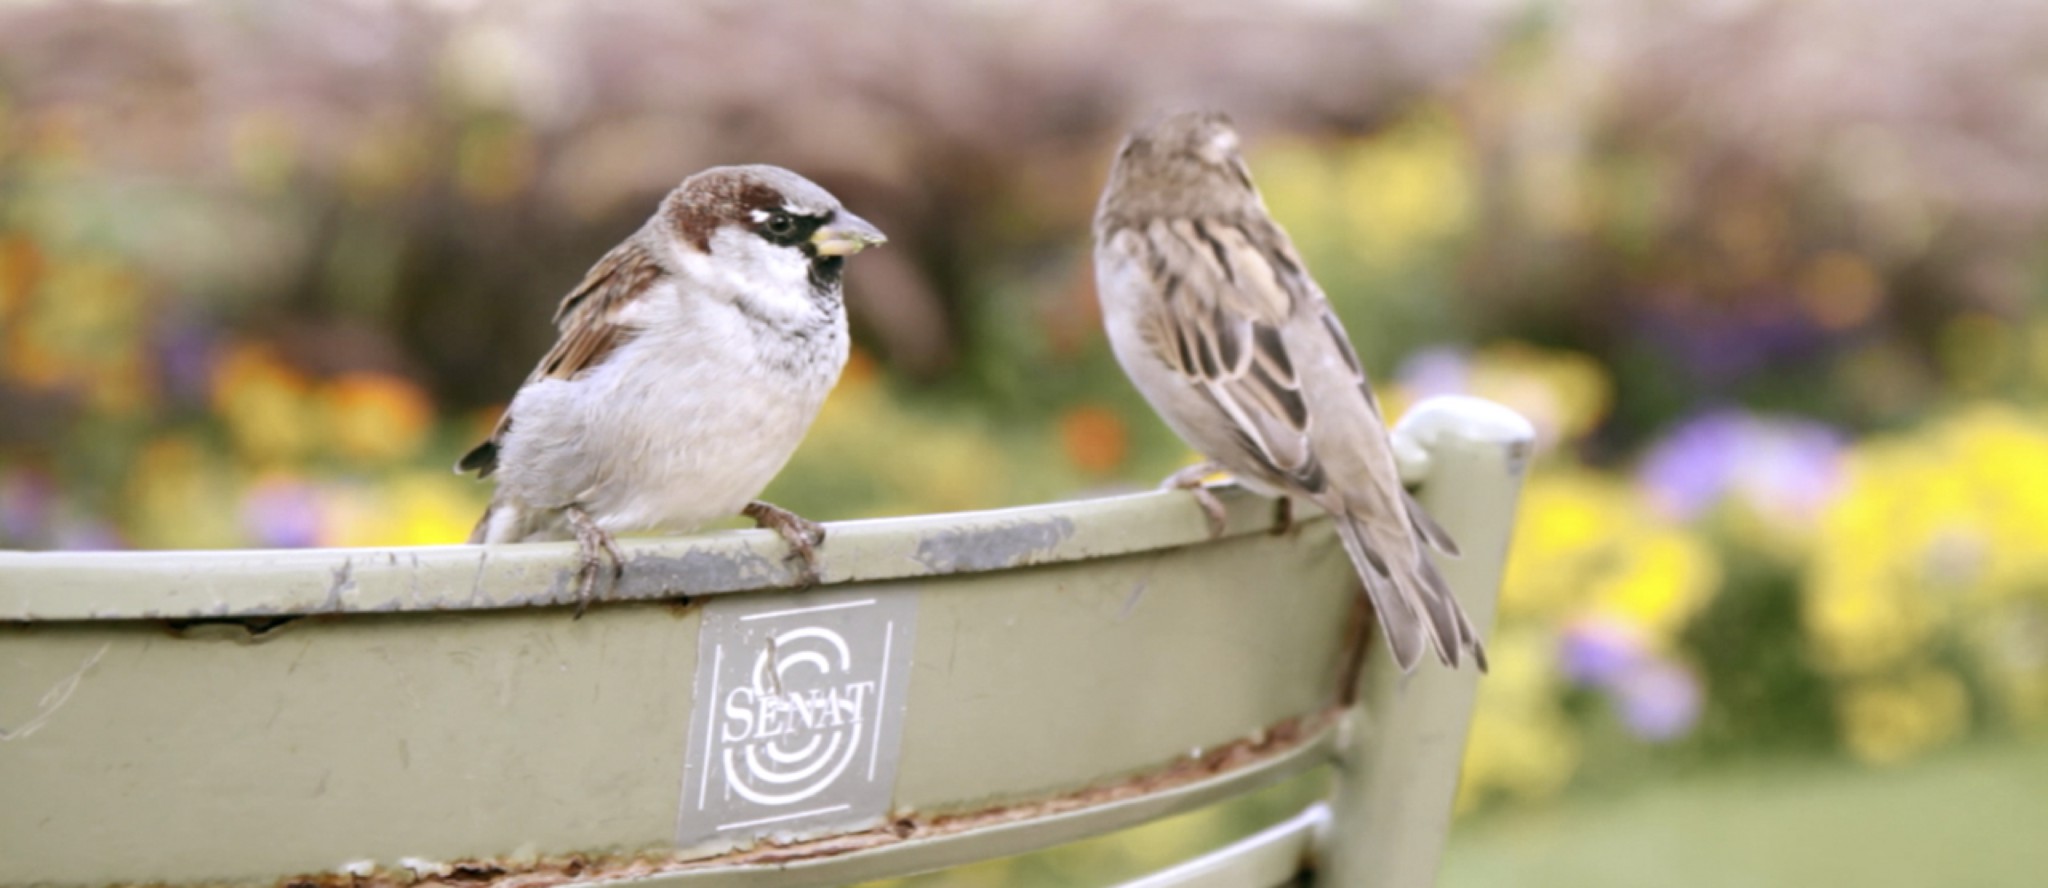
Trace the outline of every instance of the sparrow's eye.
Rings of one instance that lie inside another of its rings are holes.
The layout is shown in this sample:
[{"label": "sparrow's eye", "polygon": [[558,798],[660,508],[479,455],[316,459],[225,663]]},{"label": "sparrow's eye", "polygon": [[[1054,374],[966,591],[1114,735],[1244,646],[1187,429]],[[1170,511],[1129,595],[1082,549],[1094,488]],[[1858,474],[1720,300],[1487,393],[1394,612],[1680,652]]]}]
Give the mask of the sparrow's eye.
[{"label": "sparrow's eye", "polygon": [[789,214],[778,211],[771,214],[764,225],[767,232],[778,237],[783,237],[792,234],[796,228],[796,222]]}]

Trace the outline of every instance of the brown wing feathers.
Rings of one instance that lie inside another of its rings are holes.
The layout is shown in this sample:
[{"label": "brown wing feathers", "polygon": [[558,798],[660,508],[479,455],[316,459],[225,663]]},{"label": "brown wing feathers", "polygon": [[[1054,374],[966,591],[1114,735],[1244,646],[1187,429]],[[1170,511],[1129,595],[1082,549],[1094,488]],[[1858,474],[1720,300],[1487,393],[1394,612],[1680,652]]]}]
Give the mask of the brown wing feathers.
[{"label": "brown wing feathers", "polygon": [[[628,297],[650,286],[665,273],[637,240],[628,240],[604,256],[562,302],[554,317],[560,337],[529,376],[528,383],[547,378],[570,379],[601,363],[638,331],[618,321]],[[485,479],[495,472],[498,450],[513,421],[508,411],[488,438],[463,456],[457,466],[457,472],[474,472]]]},{"label": "brown wing feathers", "polygon": [[1321,466],[1308,447],[1309,414],[1297,375],[1278,326],[1285,323],[1292,300],[1273,264],[1229,226],[1212,226],[1185,219],[1151,224],[1134,239],[1159,284],[1167,310],[1150,315],[1157,327],[1147,334],[1163,361],[1203,389],[1232,419],[1246,452],[1276,476],[1289,478],[1311,490],[1321,490],[1324,480]]}]

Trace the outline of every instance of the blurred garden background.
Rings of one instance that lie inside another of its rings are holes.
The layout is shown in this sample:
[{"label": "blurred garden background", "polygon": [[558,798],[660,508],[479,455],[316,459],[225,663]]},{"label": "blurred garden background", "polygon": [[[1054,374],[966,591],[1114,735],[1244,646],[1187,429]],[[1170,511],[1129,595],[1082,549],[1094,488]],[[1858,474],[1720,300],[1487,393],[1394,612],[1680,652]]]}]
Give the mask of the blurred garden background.
[{"label": "blurred garden background", "polygon": [[547,2],[87,3],[0,1],[0,547],[36,549],[343,546],[461,542],[489,489],[448,471],[551,342],[554,303],[684,175],[714,163],[778,162],[818,180],[892,237],[848,271],[857,357],[772,499],[820,520],[994,507],[1149,485],[1190,458],[1119,375],[1100,332],[1087,253],[1092,204],[1123,128],[1160,107],[1217,106],[1246,129],[1254,176],[1343,315],[1392,412],[1433,393],[1471,392],[1510,403],[1542,430],[1469,753],[1446,884],[1644,885],[2038,884],[2048,803],[2048,131],[2048,7],[2031,0],[1867,4],[1858,0],[1033,3],[1009,1],[647,4]]}]

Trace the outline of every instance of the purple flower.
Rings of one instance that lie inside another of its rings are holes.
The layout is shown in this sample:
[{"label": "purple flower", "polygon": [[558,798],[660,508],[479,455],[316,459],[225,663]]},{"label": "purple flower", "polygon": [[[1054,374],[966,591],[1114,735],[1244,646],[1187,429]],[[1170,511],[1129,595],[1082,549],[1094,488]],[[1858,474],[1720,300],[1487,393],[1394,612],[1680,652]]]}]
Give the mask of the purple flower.
[{"label": "purple flower", "polygon": [[1559,658],[1562,671],[1572,682],[1602,690],[1631,732],[1644,739],[1659,743],[1685,735],[1696,724],[1701,705],[1701,691],[1691,672],[1651,651],[1640,631],[1623,622],[1596,617],[1577,620],[1566,628],[1560,642]]},{"label": "purple flower", "polygon": [[53,532],[53,548],[59,550],[82,551],[112,550],[125,548],[126,544],[117,531],[104,522],[92,519],[62,522]]},{"label": "purple flower", "polygon": [[1682,519],[1690,519],[1735,492],[1763,513],[1810,521],[1838,489],[1843,441],[1838,431],[1811,420],[1757,417],[1738,410],[1719,409],[1686,420],[1647,452],[1637,475],[1659,507]]},{"label": "purple flower", "polygon": [[1470,357],[1465,351],[1455,348],[1439,346],[1412,353],[1402,361],[1395,373],[1396,380],[1418,400],[1432,396],[1468,393],[1470,388]]},{"label": "purple flower", "polygon": [[157,341],[157,353],[166,392],[175,403],[204,404],[209,396],[212,375],[217,356],[217,337],[208,327],[195,323],[175,323],[160,334]]},{"label": "purple flower", "polygon": [[[1641,341],[1660,355],[1687,368],[1689,376],[1719,387],[1800,361],[1828,342],[1827,332],[1815,326],[1809,318],[1797,310],[1731,311],[1704,306],[1683,292],[1663,292],[1651,300],[1660,307],[1637,315],[1634,325]],[[1773,293],[1764,298],[1782,300],[1784,294]]]},{"label": "purple flower", "polygon": [[299,548],[317,546],[321,526],[318,492],[311,486],[299,481],[287,479],[273,479],[257,483],[243,497],[241,516],[244,530],[262,546],[274,548]]},{"label": "purple flower", "polygon": [[1566,627],[1560,642],[1560,662],[1565,675],[1576,684],[1606,687],[1631,671],[1648,655],[1640,633],[1624,624],[1609,620],[1593,618],[1579,620]]},{"label": "purple flower", "polygon": [[0,475],[0,538],[17,545],[27,545],[44,537],[49,528],[51,511],[56,499],[56,487],[45,474],[23,468]]},{"label": "purple flower", "polygon": [[1702,702],[1701,689],[1691,672],[1673,663],[1653,659],[1645,661],[1610,687],[1612,698],[1624,722],[1638,737],[1655,742],[1669,741],[1685,735],[1697,724]]}]

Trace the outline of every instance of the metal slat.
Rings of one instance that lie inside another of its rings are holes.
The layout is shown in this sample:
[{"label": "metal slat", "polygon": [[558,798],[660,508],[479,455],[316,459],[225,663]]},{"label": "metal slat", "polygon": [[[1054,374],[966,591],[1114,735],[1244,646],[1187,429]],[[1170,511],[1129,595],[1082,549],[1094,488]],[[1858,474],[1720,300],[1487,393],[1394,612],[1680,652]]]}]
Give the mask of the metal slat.
[{"label": "metal slat", "polygon": [[[1426,888],[1433,885],[1450,826],[1453,801],[1480,676],[1474,668],[1451,671],[1427,662],[1412,675],[1402,676],[1384,650],[1373,650],[1363,665],[1361,703],[1351,714],[1350,741],[1342,751],[1331,827],[1326,836],[1318,884],[1348,888]],[[1406,474],[1420,482],[1420,501],[1461,546],[1462,558],[1435,560],[1483,637],[1490,637],[1523,473],[1535,437],[1526,419],[1494,403],[1455,396],[1424,401],[1403,417],[1395,440],[1413,446]]]},{"label": "metal slat", "polygon": [[[1114,832],[1212,805],[1256,790],[1327,762],[1334,749],[1334,733],[1325,731],[1286,754],[1213,779],[1064,812],[985,826],[966,832],[822,858],[761,865],[713,867],[615,879],[604,884],[650,888],[695,888],[716,885],[744,885],[750,888],[814,888],[902,876],[1035,851]],[[1231,874],[1277,872],[1282,853],[1292,850],[1291,865],[1297,869],[1309,845],[1309,834],[1292,830],[1276,834],[1277,827],[1261,833],[1267,840],[1247,849],[1253,859],[1245,863],[1192,869],[1189,877],[1208,881],[1166,882],[1159,885],[1211,885],[1241,888],[1279,882],[1214,880]],[[1281,826],[1293,825],[1323,807],[1319,805]]]},{"label": "metal slat", "polygon": [[1330,816],[1327,805],[1317,803],[1289,819],[1225,847],[1139,879],[1123,883],[1119,888],[1250,888],[1291,884],[1300,874],[1318,832],[1327,826]]}]

